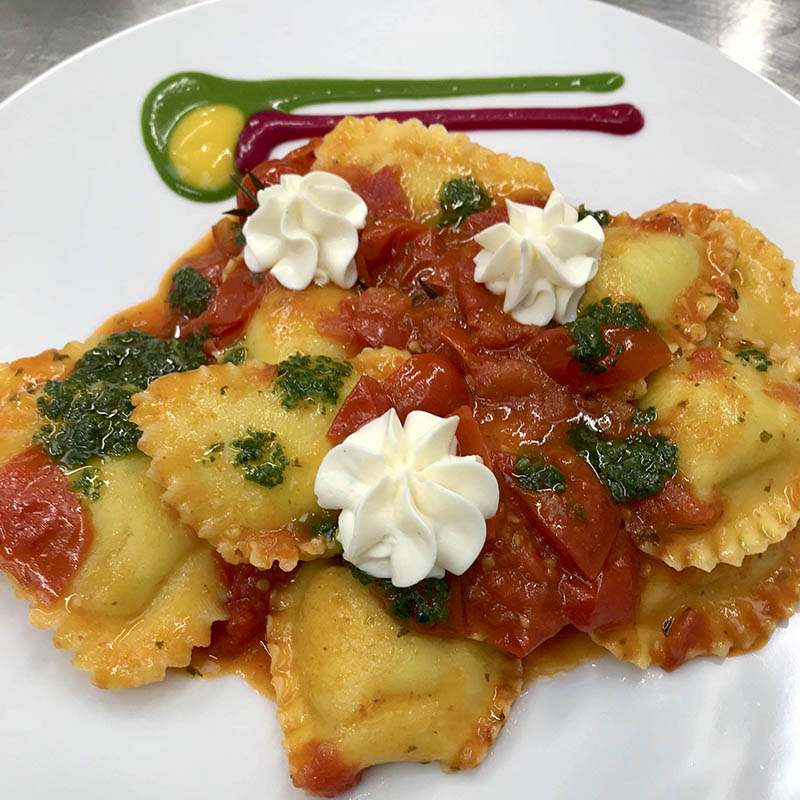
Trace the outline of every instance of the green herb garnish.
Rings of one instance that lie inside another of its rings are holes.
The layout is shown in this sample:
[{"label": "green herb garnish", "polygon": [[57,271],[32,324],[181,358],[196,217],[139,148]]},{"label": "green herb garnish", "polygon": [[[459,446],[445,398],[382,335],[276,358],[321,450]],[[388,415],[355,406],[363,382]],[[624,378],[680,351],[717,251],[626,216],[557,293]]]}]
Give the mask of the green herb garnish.
[{"label": "green herb garnish", "polygon": [[756,349],[749,349],[738,352],[734,355],[743,362],[752,365],[757,371],[766,372],[773,363],[763,352]]},{"label": "green herb garnish", "polygon": [[440,213],[433,222],[440,227],[444,227],[459,224],[471,214],[488,209],[492,203],[492,198],[472,176],[466,176],[448,181],[442,184],[439,194]]},{"label": "green herb garnish", "polygon": [[237,346],[227,350],[222,354],[221,363],[231,363],[235,365],[240,365],[246,361],[247,357],[247,349],[243,346]]},{"label": "green herb garnish", "polygon": [[[577,319],[566,326],[575,344],[569,348],[569,352],[581,363],[583,371],[592,374],[599,374],[607,370],[608,365],[600,361],[610,352],[610,346],[603,336],[602,325],[613,325],[636,329],[648,328],[648,320],[641,312],[640,304],[626,303],[614,303],[607,296],[598,304],[590,304]],[[616,362],[612,360],[611,367]]]},{"label": "green herb garnish", "polygon": [[338,522],[337,518],[329,514],[325,514],[316,519],[312,519],[309,526],[312,534],[316,536],[320,536],[329,541],[334,541],[338,532]]},{"label": "green herb garnish", "polygon": [[611,220],[611,216],[607,210],[601,210],[593,211],[585,208],[584,204],[581,204],[578,209],[578,221],[590,216],[594,218],[603,228],[609,225]]},{"label": "green herb garnish", "polygon": [[336,404],[344,381],[353,371],[350,363],[325,356],[310,356],[297,353],[278,364],[274,391],[282,396],[282,403],[285,408],[292,409],[300,405],[312,406],[317,405],[323,412],[327,404]]},{"label": "green herb garnish", "polygon": [[678,446],[665,436],[637,433],[622,439],[607,439],[584,423],[580,423],[571,429],[569,436],[571,445],[587,459],[598,475],[608,487],[614,500],[622,502],[655,494],[661,490],[666,479],[675,475],[677,468]]},{"label": "green herb garnish", "polygon": [[131,330],[111,335],[98,345],[85,353],[76,363],[75,369],[64,379],[47,381],[37,402],[39,413],[48,420],[33,437],[47,452],[70,469],[84,465],[94,456],[123,455],[135,450],[141,431],[129,419],[132,409],[130,399],[132,395],[147,388],[151,381],[166,374],[194,369],[207,362],[201,339],[195,337],[184,339],[162,340],[140,331]]},{"label": "green herb garnish", "polygon": [[566,492],[566,479],[562,472],[552,464],[548,464],[541,458],[533,462],[527,457],[521,456],[516,459],[514,474],[521,487],[532,491],[541,491],[550,490],[560,493]]},{"label": "green herb garnish", "polygon": [[98,500],[100,496],[100,488],[107,484],[101,478],[97,469],[93,467],[85,467],[80,470],[78,476],[70,482],[70,489],[83,495],[88,499],[92,501]]},{"label": "green herb garnish", "polygon": [[645,409],[635,409],[632,414],[631,419],[632,424],[637,425],[646,425],[655,422],[657,415],[657,411],[655,406],[650,406]]},{"label": "green herb garnish", "polygon": [[203,313],[207,307],[213,292],[211,284],[202,277],[199,272],[190,266],[186,265],[176,271],[172,276],[172,283],[168,298],[170,306],[178,309],[187,316],[196,317]]},{"label": "green herb garnish", "polygon": [[201,463],[212,463],[216,460],[216,456],[223,452],[225,447],[224,442],[216,442],[209,445],[203,452],[201,460],[200,458]]},{"label": "green herb garnish", "polygon": [[266,431],[255,431],[248,429],[246,438],[231,441],[231,447],[236,452],[233,459],[234,465],[242,467],[246,479],[271,489],[284,481],[285,469],[289,466],[289,462],[281,445],[276,439],[276,435],[272,432]]},{"label": "green herb garnish", "polygon": [[590,317],[580,317],[567,326],[569,333],[575,344],[567,349],[581,363],[583,371],[594,374],[605,372],[608,367],[600,362],[610,350],[610,346],[603,337],[602,327],[598,321]]},{"label": "green herb garnish", "polygon": [[449,614],[448,604],[450,596],[449,584],[445,578],[428,578],[410,587],[395,587],[389,579],[375,578],[349,563],[345,562],[356,579],[364,585],[374,584],[384,596],[391,612],[398,619],[413,619],[421,625],[428,625],[445,622]]},{"label": "green herb garnish", "polygon": [[[232,173],[230,177],[232,181],[248,200],[256,206],[258,206],[257,193],[267,187],[255,174],[248,170],[245,175],[250,178],[254,191],[252,191],[244,184],[244,178],[237,173]],[[222,213],[244,217],[249,216],[256,209],[252,208],[248,209],[236,208]]]},{"label": "green herb garnish", "polygon": [[582,313],[579,318],[591,318],[603,325],[613,325],[636,329],[642,329],[647,328],[649,324],[648,320],[641,311],[641,305],[628,302],[614,303],[609,297],[605,297],[598,303],[590,304]]}]

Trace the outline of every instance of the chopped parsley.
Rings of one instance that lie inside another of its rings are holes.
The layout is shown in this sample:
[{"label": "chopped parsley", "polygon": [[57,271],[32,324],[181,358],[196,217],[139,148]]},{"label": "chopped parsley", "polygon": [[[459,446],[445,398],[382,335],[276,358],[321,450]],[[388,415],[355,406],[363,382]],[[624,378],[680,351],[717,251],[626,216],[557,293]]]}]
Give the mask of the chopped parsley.
[{"label": "chopped parsley", "polygon": [[539,459],[533,462],[527,457],[521,456],[516,459],[514,474],[521,487],[532,491],[541,491],[550,490],[560,493],[566,492],[566,479],[562,472],[552,464],[546,464],[544,459]]},{"label": "chopped parsley", "polygon": [[320,536],[329,541],[334,541],[338,532],[338,523],[337,518],[327,513],[316,518],[312,518],[310,522],[310,528],[312,535]]},{"label": "chopped parsley", "polygon": [[665,479],[673,476],[677,469],[677,445],[665,436],[640,433],[632,434],[623,439],[607,439],[584,423],[580,423],[571,429],[569,436],[571,445],[587,459],[598,475],[608,487],[614,500],[622,502],[655,494],[661,490]]},{"label": "chopped parsley", "polygon": [[247,357],[247,349],[243,346],[237,346],[227,350],[222,354],[221,363],[230,363],[236,365],[240,365],[246,361]]},{"label": "chopped parsley", "polygon": [[748,349],[735,353],[736,357],[744,363],[749,364],[754,367],[757,371],[766,372],[773,363],[763,352],[756,349]]},{"label": "chopped parsley", "polygon": [[246,438],[231,441],[231,446],[234,451],[233,464],[242,467],[246,479],[271,489],[284,481],[286,467],[290,464],[281,445],[276,439],[276,435],[272,432],[266,431],[254,431],[248,429]]},{"label": "chopped parsley", "polygon": [[212,463],[216,460],[216,456],[224,451],[224,442],[215,442],[210,445],[203,451],[201,459],[200,458],[201,463]]},{"label": "chopped parsley", "polygon": [[583,371],[595,374],[603,372],[608,368],[600,362],[609,352],[610,346],[603,336],[601,324],[591,317],[580,317],[567,326],[569,333],[575,344],[567,350],[581,363]]},{"label": "chopped parsley", "polygon": [[615,303],[609,297],[605,297],[598,303],[590,304],[578,318],[591,318],[603,325],[613,325],[636,329],[643,329],[648,327],[649,321],[641,311],[641,305],[629,302]]},{"label": "chopped parsley", "polygon": [[364,585],[374,584],[385,598],[392,614],[399,620],[412,619],[422,625],[430,625],[436,623],[443,623],[447,620],[449,613],[450,588],[446,578],[428,578],[410,587],[397,587],[388,579],[375,578],[349,563],[345,562],[356,579]]},{"label": "chopped parsley", "polygon": [[69,469],[85,465],[93,456],[122,455],[135,451],[141,432],[129,419],[132,410],[131,395],[146,389],[151,381],[166,374],[194,369],[207,362],[200,338],[162,340],[140,331],[130,330],[111,335],[86,353],[76,362],[75,369],[64,379],[47,381],[37,402],[39,414],[48,420],[33,437],[43,449]]},{"label": "chopped parsley", "polygon": [[606,296],[600,303],[590,304],[575,321],[566,326],[575,344],[569,348],[569,352],[581,363],[583,371],[592,374],[599,374],[606,371],[609,366],[601,361],[607,356],[611,348],[603,336],[602,325],[613,325],[636,329],[648,328],[648,319],[642,314],[640,305],[632,303],[614,303]]},{"label": "chopped parsley", "polygon": [[438,227],[445,227],[459,224],[471,214],[488,209],[492,203],[492,198],[478,182],[472,176],[466,176],[448,181],[442,184],[439,195],[440,214],[433,220]]},{"label": "chopped parsley", "polygon": [[607,210],[601,210],[593,211],[585,208],[584,204],[581,204],[578,209],[578,221],[579,221],[587,217],[593,217],[603,228],[609,225],[611,220],[611,216]]},{"label": "chopped parsley", "polygon": [[635,409],[632,414],[631,419],[632,424],[637,425],[646,425],[655,422],[657,415],[657,411],[655,406],[650,406],[645,409]]},{"label": "chopped parsley", "polygon": [[80,470],[77,476],[70,483],[70,488],[86,497],[88,500],[95,501],[100,498],[100,489],[107,483],[102,480],[97,469],[93,467],[85,467]]},{"label": "chopped parsley", "polygon": [[199,272],[190,266],[186,265],[177,270],[172,276],[172,283],[168,297],[168,301],[171,307],[190,317],[196,317],[205,311],[212,295],[212,285],[202,277]]},{"label": "chopped parsley", "polygon": [[327,404],[337,404],[344,380],[352,373],[352,366],[347,362],[321,355],[313,356],[296,353],[278,364],[274,391],[282,396],[282,405],[287,409],[294,409],[300,405],[311,406],[315,405],[323,412]]}]

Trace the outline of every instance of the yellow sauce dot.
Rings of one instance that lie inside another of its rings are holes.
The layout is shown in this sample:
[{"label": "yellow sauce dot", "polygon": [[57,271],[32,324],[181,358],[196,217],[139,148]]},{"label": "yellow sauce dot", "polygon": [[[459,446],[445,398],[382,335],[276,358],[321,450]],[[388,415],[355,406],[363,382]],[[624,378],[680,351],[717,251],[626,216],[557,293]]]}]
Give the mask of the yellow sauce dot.
[{"label": "yellow sauce dot", "polygon": [[227,105],[208,105],[194,109],[183,116],[172,131],[168,144],[169,159],[180,179],[194,188],[205,191],[222,189],[227,185],[234,170],[234,154],[238,138],[244,124],[244,116],[238,108]]}]

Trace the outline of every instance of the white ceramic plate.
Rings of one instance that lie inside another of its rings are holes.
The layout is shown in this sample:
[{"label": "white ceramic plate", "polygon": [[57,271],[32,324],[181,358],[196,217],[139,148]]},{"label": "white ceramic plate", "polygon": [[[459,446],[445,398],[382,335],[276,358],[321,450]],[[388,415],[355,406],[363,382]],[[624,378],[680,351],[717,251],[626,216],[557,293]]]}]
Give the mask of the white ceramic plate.
[{"label": "white ceramic plate", "polygon": [[[793,208],[800,179],[800,106],[772,86],[692,39],[641,18],[598,3],[464,0],[402,6],[357,0],[275,4],[252,0],[227,0],[197,6],[139,27],[85,52],[38,80],[0,107],[0,271],[0,359],[11,359],[86,335],[112,312],[151,295],[167,265],[205,231],[221,207],[190,203],[167,190],[152,168],[139,136],[139,106],[149,87],[173,71],[196,69],[237,77],[490,75],[620,70],[628,83],[613,95],[537,95],[488,98],[480,104],[513,105],[634,102],[646,113],[646,129],[634,138],[558,132],[476,134],[484,144],[545,162],[556,185],[576,203],[638,212],[675,198],[732,207],[795,257],[800,251],[800,231]],[[369,770],[352,797],[539,797],[554,800],[579,797],[789,800],[800,794],[799,624],[779,629],[764,650],[737,659],[694,661],[670,676],[607,660],[531,685],[483,766],[447,777],[435,766],[397,765]],[[3,797],[48,798],[298,798],[289,781],[273,706],[236,678],[206,681],[171,676],[164,684],[114,693],[93,689],[85,674],[69,668],[70,654],[52,649],[50,635],[28,627],[24,608],[4,582],[0,587],[0,793]]]}]

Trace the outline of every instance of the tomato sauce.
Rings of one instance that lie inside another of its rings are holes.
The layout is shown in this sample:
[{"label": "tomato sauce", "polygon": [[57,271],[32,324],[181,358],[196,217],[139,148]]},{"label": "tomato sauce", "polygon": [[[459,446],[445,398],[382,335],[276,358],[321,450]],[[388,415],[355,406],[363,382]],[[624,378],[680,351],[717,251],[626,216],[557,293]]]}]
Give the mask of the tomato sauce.
[{"label": "tomato sauce", "polygon": [[31,592],[42,605],[48,606],[64,593],[92,541],[92,525],[78,497],[70,488],[68,478],[52,459],[36,446],[17,456],[0,469],[0,567]]},{"label": "tomato sauce", "polygon": [[720,349],[713,347],[702,347],[697,349],[688,357],[691,363],[691,367],[688,376],[690,380],[698,381],[719,379],[723,377],[727,374],[727,367],[725,363]]},{"label": "tomato sauce", "polygon": [[298,754],[294,755],[290,763],[292,770],[292,780],[295,786],[315,795],[326,797],[334,797],[350,789],[359,783],[363,769],[345,764],[335,746],[327,743],[311,741],[307,743]]},{"label": "tomato sauce", "polygon": [[[604,326],[603,333],[613,355],[598,374],[587,373],[571,354],[572,339],[566,326],[541,327],[521,325],[502,310],[502,299],[474,280],[475,234],[508,218],[503,201],[444,229],[413,220],[396,171],[387,167],[374,174],[359,168],[342,167],[339,171],[364,200],[369,211],[355,259],[360,282],[334,315],[318,320],[320,332],[339,338],[353,355],[365,347],[389,346],[411,350],[412,357],[382,381],[363,376],[343,403],[327,434],[333,444],[393,407],[402,420],[414,409],[460,418],[456,436],[461,454],[477,454],[494,470],[501,490],[498,514],[487,523],[487,540],[481,555],[463,576],[449,576],[451,597],[449,621],[432,629],[441,635],[478,636],[522,657],[566,628],[582,631],[632,621],[638,601],[637,552],[631,540],[657,526],[703,526],[719,511],[695,501],[678,481],[668,482],[661,494],[629,505],[624,514],[590,466],[568,445],[567,432],[581,418],[614,437],[630,434],[632,406],[624,401],[624,387],[669,362],[669,349],[653,331]],[[241,224],[259,186],[275,184],[283,174],[307,174],[313,163],[314,141],[283,158],[262,163],[243,179],[235,218],[224,217],[199,246],[176,263],[152,302],[112,318],[105,330],[136,326],[160,336],[199,334],[211,354],[239,338],[265,293],[276,284],[271,276],[252,274],[242,262]],[[64,590],[91,538],[91,527],[61,471],[38,451],[27,452],[6,466],[0,488],[0,565],[48,602]],[[276,568],[268,571],[219,563],[229,588],[228,619],[213,626],[211,646],[199,652],[205,659],[219,663],[255,655],[254,663],[265,664],[264,638],[270,591],[288,576]],[[213,287],[210,303],[201,315],[190,319],[168,305],[168,293],[173,270],[189,264]],[[566,478],[565,491],[534,491],[521,487],[513,469],[520,454],[556,466]],[[320,751],[313,759],[321,773],[329,773],[329,755]],[[512,199],[542,205],[547,198],[530,192]],[[318,785],[318,776],[308,773],[308,786]]]},{"label": "tomato sauce", "polygon": [[766,395],[778,401],[791,406],[800,407],[800,389],[795,385],[779,381],[770,381],[763,391]]},{"label": "tomato sauce", "polygon": [[699,612],[691,608],[686,608],[675,620],[669,620],[665,628],[665,640],[658,645],[659,650],[660,664],[665,671],[672,671],[681,665],[696,652],[704,652],[708,637],[707,623],[705,617]]},{"label": "tomato sauce", "polygon": [[[541,327],[520,325],[502,310],[502,299],[474,281],[475,233],[508,218],[502,202],[449,228],[436,228],[409,218],[391,181],[392,175],[385,170],[377,176],[356,175],[353,184],[369,204],[369,216],[356,257],[360,282],[358,293],[342,302],[338,315],[320,320],[320,331],[342,339],[353,353],[364,347],[390,346],[410,349],[415,355],[382,382],[363,377],[342,405],[327,434],[334,444],[392,407],[402,419],[413,408],[459,417],[458,440],[460,453],[478,453],[495,472],[501,489],[498,514],[487,523],[487,539],[481,555],[463,576],[448,576],[451,592],[449,619],[431,629],[440,635],[478,636],[522,658],[567,627],[583,631],[633,621],[639,600],[638,562],[642,557],[632,539],[654,527],[702,527],[716,520],[719,508],[698,502],[678,479],[668,481],[662,493],[624,507],[615,502],[591,466],[568,445],[568,430],[580,418],[613,437],[647,429],[632,422],[633,406],[624,401],[624,388],[670,362],[670,349],[653,330],[603,326],[603,335],[610,347],[601,372],[589,373],[572,355],[573,340],[566,326]],[[566,479],[564,492],[521,488],[513,467],[521,454],[557,467]],[[526,201],[543,204],[545,198],[531,197]]]},{"label": "tomato sauce", "polygon": [[260,570],[248,563],[231,565],[215,553],[218,570],[228,590],[228,598],[226,602],[227,619],[213,623],[210,645],[202,650],[205,655],[217,659],[231,658],[247,651],[250,647],[263,641],[265,637],[270,594],[275,587],[291,579],[295,573],[282,571],[277,565],[268,570]]}]

